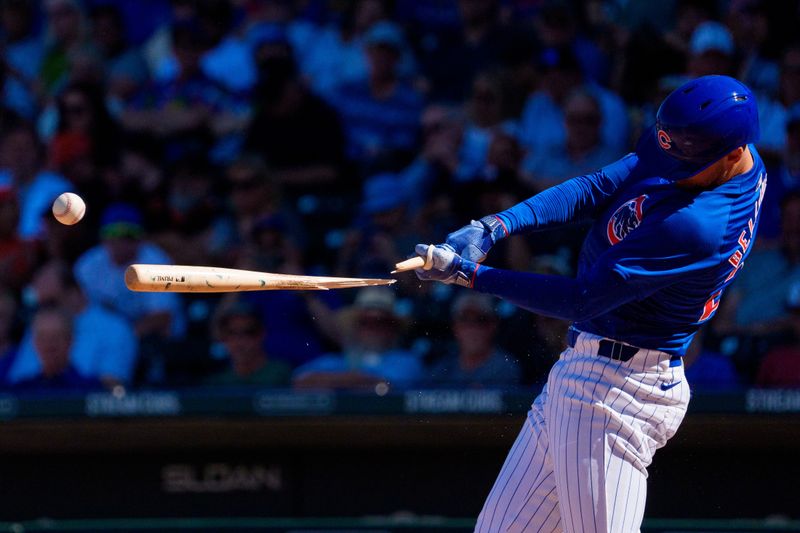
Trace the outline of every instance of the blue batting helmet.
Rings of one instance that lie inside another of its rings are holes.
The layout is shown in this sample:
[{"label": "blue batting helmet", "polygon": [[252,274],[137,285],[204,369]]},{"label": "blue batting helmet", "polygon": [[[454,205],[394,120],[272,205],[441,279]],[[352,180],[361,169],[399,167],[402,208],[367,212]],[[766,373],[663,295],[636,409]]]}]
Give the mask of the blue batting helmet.
[{"label": "blue batting helmet", "polygon": [[729,76],[712,75],[701,77],[687,82],[668,95],[658,109],[654,131],[656,143],[664,153],[683,162],[685,167],[691,167],[698,173],[734,149],[757,141],[759,137],[758,112],[754,95],[744,84]]}]

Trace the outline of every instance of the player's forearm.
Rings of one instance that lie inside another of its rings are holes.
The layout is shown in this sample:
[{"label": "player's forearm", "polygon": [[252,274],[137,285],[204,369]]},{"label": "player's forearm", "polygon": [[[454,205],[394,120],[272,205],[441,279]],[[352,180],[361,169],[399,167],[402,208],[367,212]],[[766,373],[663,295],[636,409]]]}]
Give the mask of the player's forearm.
[{"label": "player's forearm", "polygon": [[500,297],[520,307],[539,314],[569,321],[578,322],[591,319],[607,312],[621,304],[628,296],[624,291],[620,291],[610,279],[601,284],[596,281],[577,279],[560,276],[519,272],[480,266],[474,276],[473,289]]},{"label": "player's forearm", "polygon": [[547,229],[591,218],[609,200],[629,174],[636,161],[635,155],[630,155],[593,173],[573,178],[546,190],[496,215],[503,223],[509,235],[513,234]]}]

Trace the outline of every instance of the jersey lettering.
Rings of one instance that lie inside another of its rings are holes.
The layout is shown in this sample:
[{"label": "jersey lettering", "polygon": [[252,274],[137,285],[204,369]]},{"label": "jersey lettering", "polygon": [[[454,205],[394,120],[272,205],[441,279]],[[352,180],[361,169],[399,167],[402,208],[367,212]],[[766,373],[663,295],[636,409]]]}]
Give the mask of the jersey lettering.
[{"label": "jersey lettering", "polygon": [[719,306],[720,301],[719,299],[721,295],[722,291],[720,290],[713,294],[706,302],[704,306],[703,312],[698,322],[703,322],[709,319],[716,311]]},{"label": "jersey lettering", "polygon": [[[766,174],[762,173],[757,184],[758,195],[755,203],[753,216],[748,220],[746,229],[742,230],[737,241],[739,247],[728,257],[728,263],[733,267],[725,279],[724,283],[730,282],[736,275],[744,265],[744,259],[754,235],[755,227],[763,201],[766,188]],[[712,295],[706,302],[698,322],[703,322],[709,319],[716,311],[719,305],[719,299],[723,290],[719,290]]]}]

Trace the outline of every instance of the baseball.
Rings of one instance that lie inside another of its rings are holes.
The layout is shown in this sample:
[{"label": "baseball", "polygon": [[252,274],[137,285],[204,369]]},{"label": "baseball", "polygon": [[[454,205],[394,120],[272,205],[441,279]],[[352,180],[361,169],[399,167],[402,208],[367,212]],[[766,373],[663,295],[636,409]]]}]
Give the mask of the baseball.
[{"label": "baseball", "polygon": [[76,194],[70,192],[66,192],[58,196],[55,200],[52,206],[52,212],[55,218],[61,223],[67,225],[74,225],[82,219],[85,213],[86,207],[82,198]]}]

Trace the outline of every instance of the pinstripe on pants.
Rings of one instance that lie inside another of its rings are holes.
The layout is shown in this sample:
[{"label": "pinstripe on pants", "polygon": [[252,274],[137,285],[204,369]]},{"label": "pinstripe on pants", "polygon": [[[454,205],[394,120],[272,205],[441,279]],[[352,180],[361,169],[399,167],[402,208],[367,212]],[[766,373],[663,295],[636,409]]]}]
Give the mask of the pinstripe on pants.
[{"label": "pinstripe on pants", "polygon": [[[581,332],[574,348],[567,348],[553,367],[542,393],[537,397],[486,501],[476,524],[475,533],[516,532],[630,532],[639,530],[645,506],[647,469],[655,452],[673,436],[681,422],[688,406],[689,390],[681,366],[669,366],[669,355],[653,350],[641,350],[629,361],[621,362],[597,355],[599,337]],[[678,382],[676,386],[663,391],[660,384]]]}]

